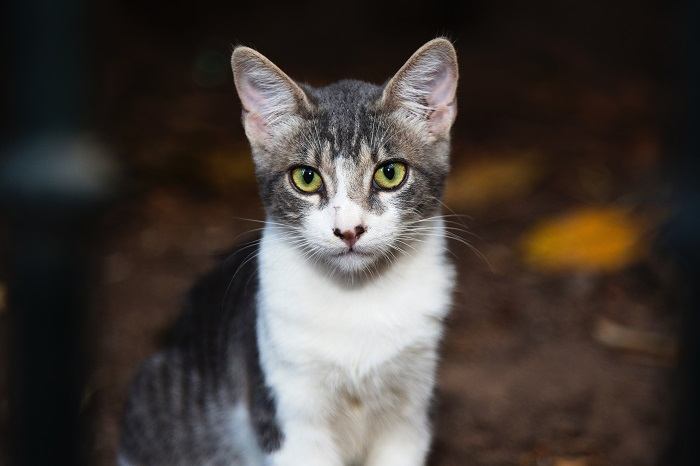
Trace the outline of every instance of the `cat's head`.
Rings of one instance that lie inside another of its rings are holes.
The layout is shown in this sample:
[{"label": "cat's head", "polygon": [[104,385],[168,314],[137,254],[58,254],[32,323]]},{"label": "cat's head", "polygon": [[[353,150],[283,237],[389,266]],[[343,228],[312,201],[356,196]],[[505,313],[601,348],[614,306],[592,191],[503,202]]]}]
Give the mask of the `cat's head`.
[{"label": "cat's head", "polygon": [[458,77],[456,52],[448,40],[440,38],[429,42],[419,49],[384,86],[346,79],[319,89],[296,83],[263,55],[247,47],[238,47],[233,51],[232,62],[235,83],[243,108],[243,124],[250,143],[263,202],[270,222],[280,225],[286,239],[315,260],[345,272],[356,272],[389,260],[429,234],[430,222],[425,221],[440,211],[442,191],[449,168],[449,132],[456,115],[455,95]]}]

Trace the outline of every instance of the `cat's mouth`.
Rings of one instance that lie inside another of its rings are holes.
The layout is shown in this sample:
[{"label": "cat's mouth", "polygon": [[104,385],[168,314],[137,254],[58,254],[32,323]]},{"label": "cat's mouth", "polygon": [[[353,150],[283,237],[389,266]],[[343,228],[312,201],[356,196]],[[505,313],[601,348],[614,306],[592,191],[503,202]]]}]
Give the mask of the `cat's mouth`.
[{"label": "cat's mouth", "polygon": [[355,248],[348,248],[336,254],[338,257],[351,256],[370,256],[371,254],[367,252],[359,251]]},{"label": "cat's mouth", "polygon": [[351,271],[357,271],[367,267],[376,260],[376,254],[366,250],[357,249],[355,246],[351,248],[346,248],[333,254],[333,262],[344,270]]}]

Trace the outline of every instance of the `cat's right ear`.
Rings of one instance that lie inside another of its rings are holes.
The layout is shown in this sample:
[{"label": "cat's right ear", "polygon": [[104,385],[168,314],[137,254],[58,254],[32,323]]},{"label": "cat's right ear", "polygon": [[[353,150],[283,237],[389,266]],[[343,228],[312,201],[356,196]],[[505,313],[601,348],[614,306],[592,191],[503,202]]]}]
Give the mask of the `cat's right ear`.
[{"label": "cat's right ear", "polygon": [[458,68],[456,52],[451,42],[443,38],[437,38],[427,43],[415,52],[385,87],[382,99],[384,105],[394,109],[431,141],[448,135],[457,113],[456,102],[456,94],[458,78]]},{"label": "cat's right ear", "polygon": [[243,108],[243,121],[246,134],[251,143],[264,145],[280,133],[304,110],[310,107],[307,96],[299,86],[281,70],[264,56],[251,48],[240,46],[234,49],[231,60],[235,85]]}]

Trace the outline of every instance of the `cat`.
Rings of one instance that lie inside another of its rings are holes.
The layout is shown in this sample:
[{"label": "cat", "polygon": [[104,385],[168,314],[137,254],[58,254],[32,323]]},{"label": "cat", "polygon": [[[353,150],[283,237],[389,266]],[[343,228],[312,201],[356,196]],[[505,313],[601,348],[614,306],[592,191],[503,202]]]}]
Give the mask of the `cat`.
[{"label": "cat", "polygon": [[446,236],[440,201],[449,167],[450,129],[456,116],[457,58],[453,45],[442,37],[421,46],[384,86],[348,79],[320,88],[296,83],[264,56],[248,47],[236,47],[232,56],[233,80],[243,107],[242,120],[251,150],[266,218],[261,236],[242,245],[195,285],[169,345],[144,363],[133,381],[125,409],[118,459],[119,465],[413,466],[424,465],[432,441],[429,415],[444,319],[450,308],[456,271],[446,257]]}]

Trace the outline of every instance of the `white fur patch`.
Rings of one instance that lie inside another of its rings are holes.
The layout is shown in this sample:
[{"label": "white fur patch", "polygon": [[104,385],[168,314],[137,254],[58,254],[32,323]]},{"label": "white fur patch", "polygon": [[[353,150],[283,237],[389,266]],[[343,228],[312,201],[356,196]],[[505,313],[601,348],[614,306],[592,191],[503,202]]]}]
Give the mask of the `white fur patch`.
[{"label": "white fur patch", "polygon": [[[332,268],[332,272],[348,272],[369,274],[373,273],[372,267],[379,259],[394,260],[397,252],[391,250],[392,246],[400,245],[400,249],[406,249],[405,244],[397,244],[397,237],[401,229],[401,206],[389,201],[385,203],[386,210],[380,215],[362,208],[348,193],[347,181],[355,168],[338,163],[336,167],[337,186],[328,186],[330,199],[327,205],[321,209],[314,209],[304,218],[302,230],[316,260],[326,260]],[[366,229],[353,248],[358,254],[344,254],[348,248],[342,240],[333,234],[333,230],[337,228],[341,231],[352,230],[358,225]],[[372,172],[368,171],[363,185],[370,187]],[[380,196],[392,197],[396,193],[380,193]],[[409,177],[407,185],[411,182]],[[363,192],[362,196],[368,195]]]},{"label": "white fur patch", "polygon": [[249,414],[245,406],[241,404],[237,404],[234,408],[231,418],[231,427],[232,433],[231,437],[236,443],[235,447],[241,458],[242,466],[262,466],[264,463],[264,456],[262,452],[259,448],[255,434],[251,426],[251,422]]},{"label": "white fur patch", "polygon": [[[262,366],[276,399],[279,420],[286,438],[282,449],[271,457],[271,464],[282,466],[296,464],[341,465],[349,462],[396,457],[397,453],[383,453],[379,450],[408,452],[403,461],[384,464],[420,465],[427,451],[430,433],[425,415],[432,391],[436,361],[436,349],[442,333],[442,321],[449,309],[454,278],[453,268],[444,257],[444,238],[436,235],[399,260],[382,274],[361,286],[349,287],[330,277],[303,256],[302,252],[288,243],[275,226],[270,224],[265,227],[260,254],[260,280],[258,333]],[[412,460],[406,443],[415,446]],[[320,458],[317,464],[308,458]]]}]

